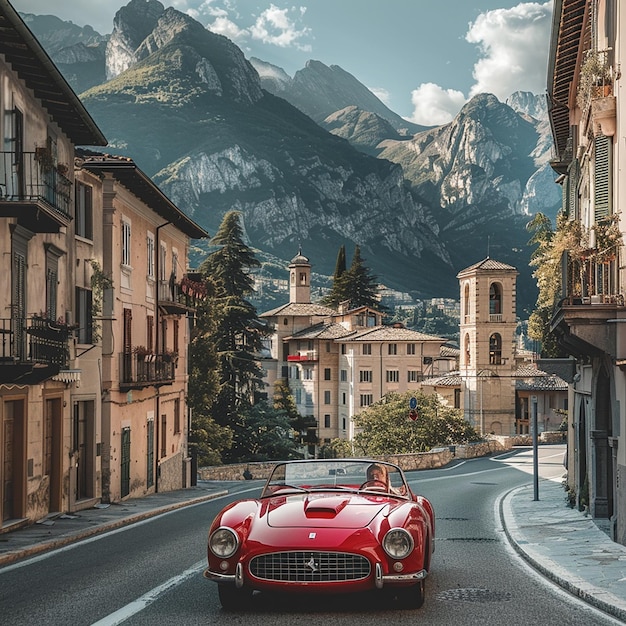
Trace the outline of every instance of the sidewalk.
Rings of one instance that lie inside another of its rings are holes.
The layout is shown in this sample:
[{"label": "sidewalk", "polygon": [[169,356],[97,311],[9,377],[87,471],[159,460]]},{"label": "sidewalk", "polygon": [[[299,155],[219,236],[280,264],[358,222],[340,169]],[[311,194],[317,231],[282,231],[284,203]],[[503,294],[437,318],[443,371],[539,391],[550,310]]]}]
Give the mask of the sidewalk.
[{"label": "sidewalk", "polygon": [[560,482],[544,480],[539,483],[539,500],[535,502],[533,485],[519,488],[508,493],[501,502],[500,514],[505,533],[512,546],[531,566],[568,591],[594,606],[626,623],[626,546],[613,542],[606,533],[597,526],[592,519],[576,509],[569,508],[566,504],[565,492]]},{"label": "sidewalk", "polygon": [[187,489],[154,494],[141,498],[135,498],[117,504],[103,505],[69,514],[53,514],[34,524],[11,531],[0,533],[0,568],[15,561],[67,545],[80,540],[149,518],[162,513],[215,498],[228,493],[227,484],[213,481],[198,481],[198,485]]},{"label": "sidewalk", "polygon": [[[589,603],[626,623],[626,546],[615,543],[585,514],[566,505],[564,490],[560,482],[544,480],[539,483],[539,500],[535,501],[532,484],[506,493],[500,503],[500,517],[506,535],[512,546],[531,566],[565,589]],[[229,482],[200,481],[197,487],[171,492],[160,493],[98,508],[89,509],[69,515],[61,515],[21,529],[0,534],[0,568],[18,560],[53,549],[178,508],[202,502],[228,493]]]}]

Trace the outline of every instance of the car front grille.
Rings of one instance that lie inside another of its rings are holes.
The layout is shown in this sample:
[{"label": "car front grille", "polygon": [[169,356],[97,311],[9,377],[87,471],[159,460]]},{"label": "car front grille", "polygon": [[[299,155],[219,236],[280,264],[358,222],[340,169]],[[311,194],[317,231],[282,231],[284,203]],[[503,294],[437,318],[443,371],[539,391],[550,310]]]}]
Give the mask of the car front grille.
[{"label": "car front grille", "polygon": [[368,560],[363,556],[347,553],[298,551],[265,554],[255,557],[250,561],[250,573],[258,579],[273,581],[302,583],[354,581],[365,579],[370,575],[371,568]]}]

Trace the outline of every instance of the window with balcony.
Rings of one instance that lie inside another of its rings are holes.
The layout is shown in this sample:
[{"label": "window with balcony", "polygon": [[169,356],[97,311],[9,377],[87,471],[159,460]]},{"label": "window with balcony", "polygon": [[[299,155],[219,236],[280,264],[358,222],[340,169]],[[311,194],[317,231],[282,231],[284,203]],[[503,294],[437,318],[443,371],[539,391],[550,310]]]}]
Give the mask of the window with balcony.
[{"label": "window with balcony", "polygon": [[502,321],[502,287],[497,283],[491,283],[489,294],[489,307],[490,321],[495,322]]}]

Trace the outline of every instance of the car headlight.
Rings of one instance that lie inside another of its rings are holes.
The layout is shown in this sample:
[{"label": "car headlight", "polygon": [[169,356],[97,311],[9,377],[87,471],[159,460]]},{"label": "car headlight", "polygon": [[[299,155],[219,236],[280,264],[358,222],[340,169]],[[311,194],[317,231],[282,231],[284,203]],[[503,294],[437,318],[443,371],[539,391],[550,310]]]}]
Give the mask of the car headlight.
[{"label": "car headlight", "polygon": [[407,531],[401,528],[396,528],[388,531],[385,536],[382,543],[383,548],[388,555],[395,559],[402,559],[408,556],[411,552],[413,550],[414,544],[412,537]]},{"label": "car headlight", "polygon": [[209,549],[217,556],[224,558],[229,558],[236,552],[239,546],[239,539],[237,535],[232,529],[225,527],[220,527],[211,534],[209,538]]}]

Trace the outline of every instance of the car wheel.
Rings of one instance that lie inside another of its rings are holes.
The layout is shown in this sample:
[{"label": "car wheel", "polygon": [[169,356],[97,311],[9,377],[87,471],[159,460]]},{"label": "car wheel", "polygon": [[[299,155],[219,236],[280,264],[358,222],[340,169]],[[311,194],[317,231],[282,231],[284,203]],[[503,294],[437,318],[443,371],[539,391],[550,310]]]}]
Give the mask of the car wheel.
[{"label": "car wheel", "polygon": [[397,600],[399,608],[406,609],[417,609],[423,607],[425,596],[425,580],[423,579],[415,585],[397,590]]},{"label": "car wheel", "polygon": [[246,588],[238,588],[233,585],[227,584],[218,584],[218,591],[219,599],[223,609],[229,611],[240,611],[245,610],[249,606],[252,596],[252,591]]}]

